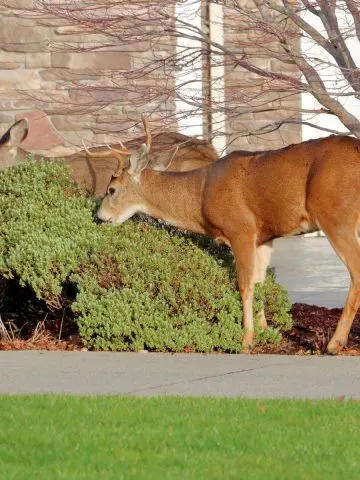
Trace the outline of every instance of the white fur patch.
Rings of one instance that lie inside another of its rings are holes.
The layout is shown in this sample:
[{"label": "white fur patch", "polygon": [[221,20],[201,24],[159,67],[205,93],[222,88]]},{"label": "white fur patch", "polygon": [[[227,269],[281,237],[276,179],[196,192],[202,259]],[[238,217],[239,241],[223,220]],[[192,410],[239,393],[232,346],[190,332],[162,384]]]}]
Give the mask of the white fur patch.
[{"label": "white fur patch", "polygon": [[16,157],[17,153],[17,147],[13,147],[9,149],[9,153],[13,158]]},{"label": "white fur patch", "polygon": [[308,221],[304,220],[301,222],[300,222],[299,226],[291,232],[286,235],[286,236],[290,236],[302,234],[309,232],[310,228],[310,224]]},{"label": "white fur patch", "polygon": [[147,214],[147,210],[145,206],[140,204],[136,204],[123,210],[120,215],[113,215],[109,213],[101,206],[97,215],[99,219],[105,222],[109,222],[115,224],[121,224],[131,217],[137,213],[143,213]]},{"label": "white fur patch", "polygon": [[129,171],[128,172],[131,177],[132,181],[136,184],[140,184],[141,176],[141,171],[140,173],[136,173],[134,172],[129,169]]},{"label": "white fur patch", "polygon": [[117,224],[121,224],[131,217],[137,213],[142,213],[146,214],[148,213],[147,208],[143,205],[139,204],[130,207],[122,212],[122,213],[115,218],[116,219],[111,221]]},{"label": "white fur patch", "polygon": [[224,244],[228,246],[229,247],[231,247],[231,243],[230,242],[227,238],[223,237],[217,237],[216,239],[215,237],[215,242],[219,245]]},{"label": "white fur patch", "polygon": [[161,217],[162,220],[178,228],[185,229],[185,230],[189,228],[182,222],[178,220],[168,217],[162,216],[164,217]]}]

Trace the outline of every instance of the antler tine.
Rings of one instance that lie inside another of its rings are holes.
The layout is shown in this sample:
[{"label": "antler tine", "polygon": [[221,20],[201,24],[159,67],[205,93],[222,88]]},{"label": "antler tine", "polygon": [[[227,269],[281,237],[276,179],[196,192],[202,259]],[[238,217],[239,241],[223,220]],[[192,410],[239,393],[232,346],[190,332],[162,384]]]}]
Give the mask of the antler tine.
[{"label": "antler tine", "polygon": [[118,141],[122,149],[126,149],[125,145],[123,143],[119,138]]},{"label": "antler tine", "polygon": [[87,155],[90,157],[97,158],[113,157],[117,159],[118,163],[118,168],[114,175],[118,177],[120,173],[124,166],[124,156],[128,156],[131,155],[131,151],[126,148],[121,142],[119,142],[123,150],[118,150],[113,148],[109,145],[105,145],[110,149],[106,151],[96,152],[90,152],[86,146],[83,140],[82,141],[83,145]]},{"label": "antler tine", "polygon": [[121,150],[116,149],[107,144],[107,146],[114,155],[115,155],[115,153],[125,156],[131,155],[132,152],[128,149],[121,143],[120,144],[122,148]]},{"label": "antler tine", "polygon": [[86,152],[88,156],[93,157],[107,157],[112,155],[116,157],[117,158],[116,154],[121,155],[131,155],[131,151],[126,148],[122,143],[123,142],[119,142],[122,148],[121,150],[116,149],[107,144],[106,145],[109,150],[108,151],[92,152],[87,148],[83,140],[82,139],[82,143]]},{"label": "antler tine", "polygon": [[86,152],[89,157],[96,157],[100,158],[101,157],[107,157],[111,156],[111,152],[108,151],[94,152],[89,151],[85,144],[83,140],[82,139],[82,143]]},{"label": "antler tine", "polygon": [[146,149],[147,153],[149,153],[151,146],[152,139],[147,115],[143,114],[142,115],[142,121],[145,131],[147,139],[146,142]]}]

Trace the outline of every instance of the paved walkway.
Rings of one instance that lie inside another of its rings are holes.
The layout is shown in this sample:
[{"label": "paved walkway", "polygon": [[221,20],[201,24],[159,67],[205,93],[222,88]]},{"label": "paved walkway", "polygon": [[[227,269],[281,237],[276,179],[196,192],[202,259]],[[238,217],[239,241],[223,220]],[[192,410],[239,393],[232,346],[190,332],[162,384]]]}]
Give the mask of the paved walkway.
[{"label": "paved walkway", "polygon": [[[145,353],[141,354],[98,352],[29,352],[0,352],[0,393],[49,393],[147,395],[192,395],[239,396],[261,398],[289,397],[310,398],[333,398],[342,397],[360,399],[360,357],[306,357],[255,355],[178,355]],[[277,278],[289,291],[291,300],[330,307],[343,305],[347,290],[348,278],[346,270],[329,245],[325,238],[306,238],[299,237],[276,240],[273,264],[276,268]]]},{"label": "paved walkway", "polygon": [[66,393],[86,395],[91,394],[112,394],[146,396],[166,395],[217,396],[238,396],[256,398],[292,397],[318,399],[342,397],[360,399],[360,357],[310,357],[255,355],[214,355],[137,353],[81,352],[48,352],[24,351],[22,352],[0,352],[0,393]]},{"label": "paved walkway", "polygon": [[300,237],[281,238],[274,242],[274,252],[272,264],[276,269],[277,280],[288,290],[291,301],[324,306],[329,308],[338,307],[343,307],[349,286],[349,276],[347,270],[338,257],[326,238],[322,237]]}]

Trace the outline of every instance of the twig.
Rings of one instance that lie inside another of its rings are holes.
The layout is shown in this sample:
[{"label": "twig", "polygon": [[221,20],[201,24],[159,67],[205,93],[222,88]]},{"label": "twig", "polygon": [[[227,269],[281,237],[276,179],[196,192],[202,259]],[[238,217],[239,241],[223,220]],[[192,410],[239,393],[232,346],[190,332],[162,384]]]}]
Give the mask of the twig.
[{"label": "twig", "polygon": [[7,340],[7,341],[11,341],[12,340],[10,335],[2,320],[1,313],[0,316],[0,337]]},{"label": "twig", "polygon": [[46,313],[44,320],[38,323],[32,335],[30,340],[31,342],[35,342],[41,337],[40,332],[42,328],[43,328],[48,315],[48,313]]},{"label": "twig", "polygon": [[58,339],[59,342],[61,339],[61,337],[63,325],[65,313],[65,309],[63,309],[62,318],[60,328]]}]

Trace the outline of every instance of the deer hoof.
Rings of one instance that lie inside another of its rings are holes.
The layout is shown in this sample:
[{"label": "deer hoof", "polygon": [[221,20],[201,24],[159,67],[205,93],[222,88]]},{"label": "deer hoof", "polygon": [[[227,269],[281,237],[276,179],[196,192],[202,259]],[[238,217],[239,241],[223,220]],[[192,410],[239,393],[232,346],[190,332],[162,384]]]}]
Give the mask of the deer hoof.
[{"label": "deer hoof", "polygon": [[341,340],[337,340],[333,338],[332,338],[328,344],[327,347],[327,353],[333,355],[337,355],[346,345],[346,340],[345,342]]},{"label": "deer hoof", "polygon": [[268,327],[266,318],[263,310],[259,312],[258,317],[258,325],[260,329],[261,330],[263,331],[267,329]]},{"label": "deer hoof", "polygon": [[264,331],[268,329],[268,324],[267,326],[266,318],[265,321],[260,321],[259,323],[259,327],[261,331]]},{"label": "deer hoof", "polygon": [[246,332],[244,335],[242,343],[243,347],[242,353],[251,353],[251,351],[254,345],[254,332]]}]

